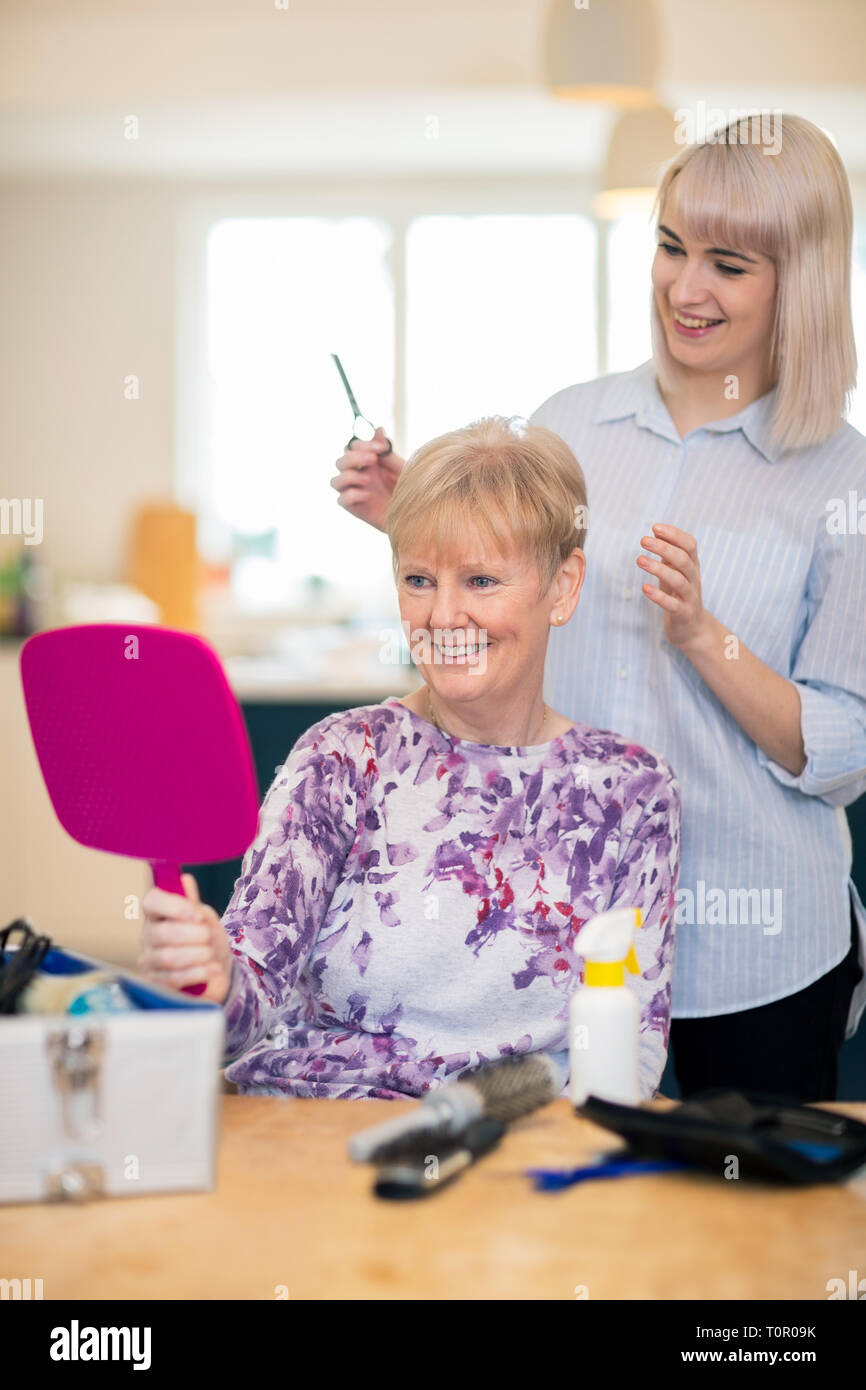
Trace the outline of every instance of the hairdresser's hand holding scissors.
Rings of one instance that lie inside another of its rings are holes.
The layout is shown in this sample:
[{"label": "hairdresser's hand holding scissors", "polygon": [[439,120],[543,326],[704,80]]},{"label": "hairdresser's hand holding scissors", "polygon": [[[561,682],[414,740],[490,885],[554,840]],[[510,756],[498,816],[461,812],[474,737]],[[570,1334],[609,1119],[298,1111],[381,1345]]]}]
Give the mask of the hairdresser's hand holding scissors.
[{"label": "hairdresser's hand holding scissors", "polygon": [[384,529],[384,517],[398,477],[405,461],[390,450],[383,428],[378,427],[372,440],[366,442],[356,439],[348,446],[346,451],[337,461],[338,474],[331,478],[330,484],[338,493],[338,504],[355,516],[380,530]]},{"label": "hairdresser's hand holding scissors", "polygon": [[742,728],[767,755],[793,775],[800,776],[806,761],[802,732],[800,698],[796,685],[760,660],[737,637],[703,607],[697,543],[694,537],[670,524],[653,524],[653,536],[641,537],[641,545],[659,558],[638,557],[636,563],[647,573],[658,577],[658,586],[645,582],[642,589],[645,596],[664,610],[665,634],[669,642],[685,654],[700,676]]},{"label": "hairdresser's hand holding scissors", "polygon": [[395,455],[383,428],[374,426],[360,411],[339,357],[331,354],[354,415],[354,432],[343,455],[337,460],[338,473],[329,483],[338,493],[338,503],[353,515],[379,529],[384,529],[384,517],[404,460]]}]

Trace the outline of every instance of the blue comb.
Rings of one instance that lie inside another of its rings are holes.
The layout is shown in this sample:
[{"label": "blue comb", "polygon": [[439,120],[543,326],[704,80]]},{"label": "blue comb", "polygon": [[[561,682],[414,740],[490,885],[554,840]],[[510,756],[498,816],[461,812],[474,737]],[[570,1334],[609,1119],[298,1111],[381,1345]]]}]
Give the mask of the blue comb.
[{"label": "blue comb", "polygon": [[599,1178],[611,1178],[693,1168],[697,1165],[677,1160],[629,1158],[617,1153],[602,1157],[600,1162],[571,1169],[527,1169],[525,1174],[534,1179],[535,1190],[544,1191],[560,1190],[583,1181]]}]

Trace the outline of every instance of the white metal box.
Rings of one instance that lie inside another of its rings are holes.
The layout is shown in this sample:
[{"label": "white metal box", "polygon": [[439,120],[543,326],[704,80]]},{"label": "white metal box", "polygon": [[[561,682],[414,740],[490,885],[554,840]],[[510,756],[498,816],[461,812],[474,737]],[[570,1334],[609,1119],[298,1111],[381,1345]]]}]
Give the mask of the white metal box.
[{"label": "white metal box", "polygon": [[221,1067],[223,1062],[224,1022],[221,1006],[156,985],[103,962],[53,946],[39,968],[66,975],[98,969],[111,971],[122,983],[139,1008],[126,1014],[0,1015],[0,1203],[211,1190],[214,1183]]}]

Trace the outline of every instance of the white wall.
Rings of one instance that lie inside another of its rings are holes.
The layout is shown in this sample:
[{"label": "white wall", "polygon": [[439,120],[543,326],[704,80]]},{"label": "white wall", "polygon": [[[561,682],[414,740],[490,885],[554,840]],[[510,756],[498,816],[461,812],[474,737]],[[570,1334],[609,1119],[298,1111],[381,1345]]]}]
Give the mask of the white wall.
[{"label": "white wall", "polygon": [[[120,572],[128,513],[135,499],[171,491],[173,460],[173,359],[175,231],[177,192],[164,188],[118,182],[106,185],[56,181],[1,187],[0,296],[3,323],[0,344],[0,496],[44,498],[45,560],[78,577],[108,578]],[[124,399],[124,377],[131,372],[141,377],[141,400]]]}]

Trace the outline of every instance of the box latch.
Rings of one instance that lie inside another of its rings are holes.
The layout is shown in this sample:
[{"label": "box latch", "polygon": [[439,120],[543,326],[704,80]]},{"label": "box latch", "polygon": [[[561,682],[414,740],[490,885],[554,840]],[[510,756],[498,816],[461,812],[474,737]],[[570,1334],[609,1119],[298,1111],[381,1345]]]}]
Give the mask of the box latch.
[{"label": "box latch", "polygon": [[[104,1051],[104,1031],[76,1026],[48,1034],[46,1042],[55,1088],[59,1096],[63,1132],[69,1140],[86,1143],[93,1140],[102,1128],[101,1070]],[[105,1177],[103,1166],[90,1157],[65,1163],[47,1175],[47,1196],[78,1202],[104,1193]]]}]

